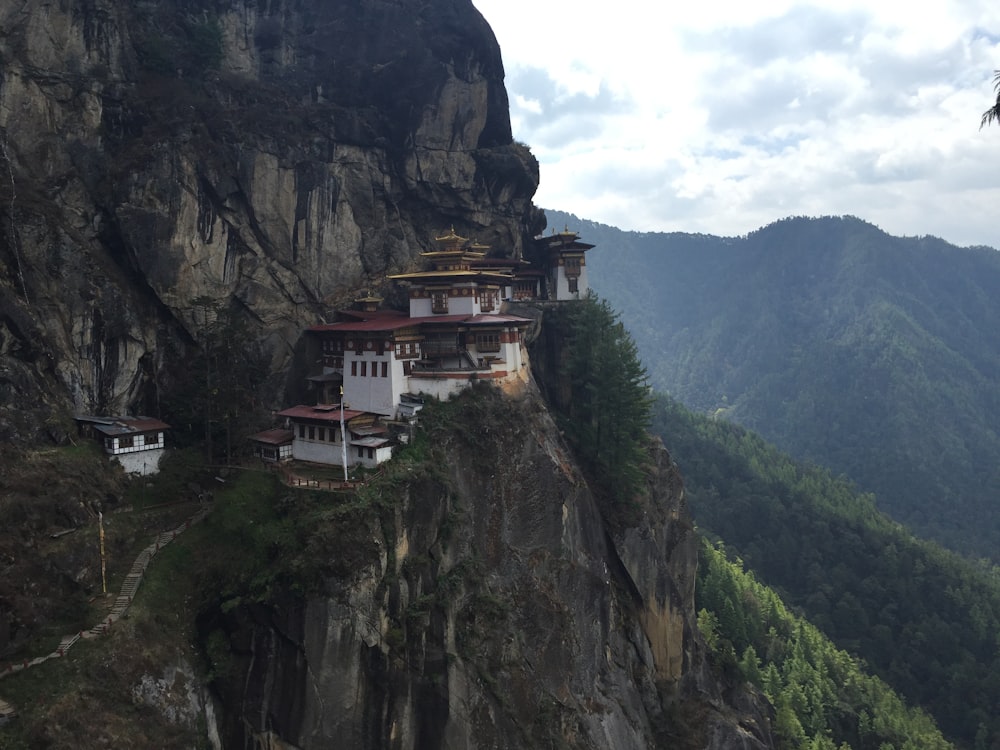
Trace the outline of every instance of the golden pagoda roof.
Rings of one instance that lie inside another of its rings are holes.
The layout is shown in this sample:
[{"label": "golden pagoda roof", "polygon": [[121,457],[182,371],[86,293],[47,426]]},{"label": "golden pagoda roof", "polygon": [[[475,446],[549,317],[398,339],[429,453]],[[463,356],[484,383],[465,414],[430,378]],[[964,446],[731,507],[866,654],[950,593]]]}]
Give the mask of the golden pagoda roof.
[{"label": "golden pagoda roof", "polygon": [[469,241],[469,238],[459,236],[455,231],[454,226],[451,226],[449,233],[439,237],[435,237],[435,241],[441,243],[446,244],[452,248],[457,248],[464,243]]},{"label": "golden pagoda roof", "polygon": [[485,253],[481,252],[474,252],[460,248],[455,249],[430,251],[420,253],[421,256],[430,260],[465,259],[470,260],[485,258]]},{"label": "golden pagoda roof", "polygon": [[506,280],[512,278],[509,272],[490,270],[453,270],[447,271],[431,270],[392,275],[387,277],[394,280],[428,280],[438,278],[453,280],[460,280],[464,278],[470,280]]},{"label": "golden pagoda roof", "polygon": [[582,242],[579,238],[580,236],[578,232],[569,229],[567,224],[563,231],[557,233],[554,227],[551,234],[547,236],[543,234],[536,238],[536,241],[542,241],[551,250],[561,249],[562,250],[571,250],[584,251],[595,247],[590,243]]}]

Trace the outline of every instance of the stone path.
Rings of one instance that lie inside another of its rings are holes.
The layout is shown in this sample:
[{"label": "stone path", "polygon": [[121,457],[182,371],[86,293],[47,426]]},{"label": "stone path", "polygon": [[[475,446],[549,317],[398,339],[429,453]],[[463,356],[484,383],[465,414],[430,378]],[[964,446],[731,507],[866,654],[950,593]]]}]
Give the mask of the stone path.
[{"label": "stone path", "polygon": [[[161,533],[152,544],[140,552],[124,581],[120,593],[111,607],[108,616],[88,630],[81,631],[63,637],[55,650],[49,654],[0,666],[0,679],[32,667],[54,658],[60,658],[66,655],[70,648],[79,641],[95,638],[108,633],[115,622],[122,618],[129,608],[142,580],[144,574],[152,558],[166,545],[194,524],[204,519],[210,509],[206,507],[201,510],[175,529]],[[11,704],[0,698],[0,725],[4,724],[16,715],[16,710]]]}]

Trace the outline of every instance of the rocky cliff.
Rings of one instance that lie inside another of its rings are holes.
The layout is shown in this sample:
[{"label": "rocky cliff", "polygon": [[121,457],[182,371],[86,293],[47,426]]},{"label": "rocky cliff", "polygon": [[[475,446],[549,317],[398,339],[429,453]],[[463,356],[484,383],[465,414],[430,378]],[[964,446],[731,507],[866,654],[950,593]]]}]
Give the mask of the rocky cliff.
[{"label": "rocky cliff", "polygon": [[406,481],[367,501],[380,503],[383,511],[352,520],[346,512],[328,553],[341,561],[338,574],[325,578],[324,592],[300,598],[289,594],[257,605],[235,607],[204,622],[206,639],[224,637],[232,656],[216,684],[226,711],[221,734],[229,747],[320,748],[335,746],[358,748],[761,748],[769,746],[766,712],[747,694],[741,712],[725,705],[717,678],[708,669],[694,623],[695,540],[677,470],[660,443],[650,444],[652,468],[636,525],[611,534],[593,495],[535,389],[509,398],[485,386],[430,414],[424,425],[423,459],[402,469]]},{"label": "rocky cliff", "polygon": [[263,344],[276,372],[285,369],[303,325],[315,322],[324,311],[405,265],[448,225],[512,254],[538,226],[530,200],[537,184],[537,164],[524,146],[512,143],[499,49],[486,22],[467,0],[321,2],[317,0],[176,0],[166,3],[69,0],[54,4],[8,4],[0,9],[0,388],[0,434],[5,438],[61,437],[72,411],[158,413],[159,398],[203,334],[206,309],[236,310]]}]

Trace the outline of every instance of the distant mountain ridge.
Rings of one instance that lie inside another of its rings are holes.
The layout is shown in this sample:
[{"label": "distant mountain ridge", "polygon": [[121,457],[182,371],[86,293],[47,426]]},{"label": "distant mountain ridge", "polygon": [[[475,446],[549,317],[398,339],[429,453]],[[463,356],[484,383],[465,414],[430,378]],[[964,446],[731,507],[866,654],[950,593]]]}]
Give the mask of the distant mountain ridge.
[{"label": "distant mountain ridge", "polygon": [[569,225],[598,246],[587,257],[592,288],[621,312],[638,345],[654,386],[698,411],[720,415],[752,429],[796,457],[825,465],[876,493],[880,506],[901,522],[966,554],[995,557],[1000,539],[1000,517],[995,500],[1000,493],[1000,342],[994,333],[1000,314],[1000,253],[985,247],[959,248],[935,237],[894,237],[855,217],[793,218],[778,221],[744,237],[626,232],[555,211],[546,211],[551,226]]}]

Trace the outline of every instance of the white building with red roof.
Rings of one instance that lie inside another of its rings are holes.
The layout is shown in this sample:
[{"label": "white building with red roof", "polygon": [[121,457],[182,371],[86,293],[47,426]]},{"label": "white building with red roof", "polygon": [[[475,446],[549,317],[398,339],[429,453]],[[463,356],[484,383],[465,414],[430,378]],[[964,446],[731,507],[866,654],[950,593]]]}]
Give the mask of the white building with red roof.
[{"label": "white building with red roof", "polygon": [[408,288],[409,312],[378,310],[379,299],[371,296],[359,301],[362,309],[340,312],[340,322],[312,326],[307,332],[320,342],[322,371],[308,378],[321,388],[322,400],[333,401],[334,390],[343,387],[344,399],[350,408],[395,418],[403,394],[429,395],[446,400],[479,379],[496,383],[523,376],[526,362],[522,348],[522,333],[532,320],[501,313],[501,293],[511,294],[514,281],[512,269],[521,262],[486,258],[484,252],[453,232],[436,239],[442,249],[421,254],[433,268],[389,277]]},{"label": "white building with red roof", "polygon": [[315,386],[317,406],[296,406],[278,413],[291,428],[290,432],[268,431],[252,437],[263,460],[281,460],[284,456],[315,463],[340,464],[346,447],[348,465],[374,466],[391,457],[392,441],[383,420],[409,421],[426,395],[446,400],[479,381],[501,384],[526,377],[527,362],[522,338],[532,320],[503,312],[504,301],[578,299],[586,290],[584,251],[593,246],[580,242],[576,233],[567,232],[536,240],[544,261],[538,266],[518,258],[486,257],[487,247],[451,232],[436,239],[438,249],[421,254],[427,268],[388,277],[407,289],[408,311],[379,309],[381,298],[370,295],[358,300],[358,309],[339,311],[336,321],[307,328],[318,367],[306,378]]},{"label": "white building with red roof", "polygon": [[158,473],[160,462],[165,452],[165,432],[170,429],[169,425],[155,418],[144,416],[120,416],[114,417],[92,416],[77,416],[75,418],[81,431],[100,440],[106,453],[121,464],[128,474],[149,475]]},{"label": "white building with red roof", "polygon": [[[277,416],[285,418],[290,426],[291,438],[291,457],[296,460],[326,464],[340,464],[346,460],[348,466],[374,467],[391,457],[392,445],[387,428],[378,422],[375,415],[361,410],[342,407],[338,404],[319,404],[314,406],[300,405],[278,412]],[[253,440],[258,443],[272,431],[254,436]]]},{"label": "white building with red roof", "polygon": [[274,428],[253,435],[249,438],[254,445],[254,455],[265,462],[283,462],[293,459],[292,451],[293,447],[294,434],[292,430],[285,428]]}]

